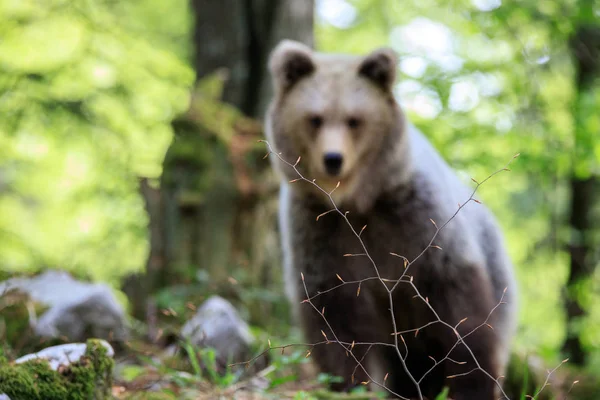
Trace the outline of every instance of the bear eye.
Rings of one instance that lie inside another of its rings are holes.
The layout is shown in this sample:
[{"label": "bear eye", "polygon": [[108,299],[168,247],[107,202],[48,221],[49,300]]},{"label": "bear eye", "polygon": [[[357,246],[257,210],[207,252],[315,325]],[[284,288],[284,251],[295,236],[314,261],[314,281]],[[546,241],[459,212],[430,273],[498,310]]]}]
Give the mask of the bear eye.
[{"label": "bear eye", "polygon": [[317,128],[318,128],[322,125],[323,121],[323,118],[320,116],[313,116],[309,118],[309,121],[312,127],[316,129]]},{"label": "bear eye", "polygon": [[361,120],[355,117],[351,117],[347,119],[347,125],[352,129],[354,129],[360,126],[361,122]]}]

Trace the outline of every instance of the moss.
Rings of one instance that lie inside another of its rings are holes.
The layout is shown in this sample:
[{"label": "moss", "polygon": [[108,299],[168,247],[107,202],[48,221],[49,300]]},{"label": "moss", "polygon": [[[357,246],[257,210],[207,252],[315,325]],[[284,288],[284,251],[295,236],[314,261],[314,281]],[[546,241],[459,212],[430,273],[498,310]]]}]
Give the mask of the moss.
[{"label": "moss", "polygon": [[[47,362],[43,360],[33,360],[30,362],[24,363],[22,368],[26,374],[34,377],[34,389],[39,393],[40,399],[54,400],[65,399],[68,397],[68,393],[67,389],[63,384],[60,374],[50,369]],[[14,400],[16,398],[10,397]]]},{"label": "moss", "polygon": [[34,377],[28,374],[27,371],[22,368],[18,368],[12,367],[7,364],[0,366],[0,393],[5,393],[12,399],[30,399],[34,400],[39,399],[39,392],[35,390]]},{"label": "moss", "polygon": [[50,369],[47,362],[42,360],[33,360],[22,365],[12,366],[7,364],[0,368],[0,392],[4,392],[13,400],[22,399],[43,400],[58,400],[68,398],[68,394],[67,389],[61,380],[60,374],[55,372]]},{"label": "moss", "polygon": [[111,378],[114,361],[107,354],[106,348],[98,340],[88,340],[86,354],[77,362],[68,367],[62,367],[57,371],[53,371],[45,360],[32,360],[18,365],[5,364],[0,367],[0,393],[5,393],[13,400],[98,400],[108,398],[111,386]]},{"label": "moss", "polygon": [[86,356],[90,361],[95,373],[95,377],[94,382],[95,382],[94,389],[96,393],[96,398],[101,398],[109,396],[112,386],[112,373],[114,366],[114,360],[107,355],[107,349],[103,346],[101,341],[96,339],[91,339],[87,341]]},{"label": "moss", "polygon": [[7,345],[6,343],[2,343],[1,345],[0,343],[0,366],[2,366],[8,362],[8,359],[6,355],[7,349]]}]

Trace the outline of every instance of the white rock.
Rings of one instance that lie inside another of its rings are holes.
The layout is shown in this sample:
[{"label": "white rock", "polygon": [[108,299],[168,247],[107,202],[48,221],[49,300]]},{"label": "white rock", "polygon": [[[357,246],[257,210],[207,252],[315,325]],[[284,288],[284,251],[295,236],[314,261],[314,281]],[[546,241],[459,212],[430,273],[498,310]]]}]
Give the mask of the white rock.
[{"label": "white rock", "polygon": [[[48,360],[51,368],[56,371],[61,366],[69,366],[70,364],[78,362],[85,353],[87,348],[86,343],[70,343],[46,348],[36,353],[26,355],[15,360],[15,363],[19,364],[34,359],[43,359]],[[106,355],[110,357],[114,357],[114,351],[111,345],[107,342],[103,340],[98,341],[107,349]]]},{"label": "white rock", "polygon": [[60,271],[48,271],[32,278],[14,278],[0,283],[0,293],[12,289],[16,289],[29,295],[35,301],[46,305],[50,308],[40,316],[34,326],[34,332],[39,336],[49,338],[64,337],[74,341],[82,341],[92,337],[120,341],[126,340],[128,335],[125,312],[107,285],[77,281],[67,273]]},{"label": "white rock", "polygon": [[246,361],[250,355],[250,346],[254,340],[248,325],[239,315],[233,306],[226,300],[218,296],[212,296],[203,303],[196,313],[182,328],[181,335],[195,346],[200,347],[210,347],[214,348],[221,363],[230,363]]}]

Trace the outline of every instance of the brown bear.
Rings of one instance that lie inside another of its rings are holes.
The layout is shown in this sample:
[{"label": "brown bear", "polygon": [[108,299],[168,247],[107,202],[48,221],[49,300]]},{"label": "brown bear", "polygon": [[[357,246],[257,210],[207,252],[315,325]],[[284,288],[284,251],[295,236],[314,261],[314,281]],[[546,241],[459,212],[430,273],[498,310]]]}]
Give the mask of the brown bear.
[{"label": "brown bear", "polygon": [[[393,96],[397,65],[396,54],[385,47],[363,56],[316,53],[301,43],[285,40],[274,49],[268,62],[274,85],[274,95],[266,116],[266,133],[268,141],[278,156],[271,154],[272,163],[281,176],[279,221],[284,258],[286,288],[306,338],[311,343],[323,342],[324,337],[355,344],[350,353],[338,343],[315,346],[311,353],[321,371],[344,378],[333,389],[346,390],[372,379],[403,398],[433,398],[447,386],[450,398],[457,400],[492,400],[502,394],[497,379],[504,373],[515,328],[516,288],[511,264],[505,250],[501,233],[491,213],[481,204],[468,202],[439,233],[432,248],[427,248],[438,226],[448,220],[472,194],[421,133],[409,123]],[[425,249],[424,253],[409,269],[412,282],[403,281],[391,293],[380,280],[366,280],[360,286],[350,283],[328,292],[343,281],[359,281],[379,274],[382,279],[397,280],[404,271],[404,262],[395,253],[412,260]],[[361,243],[343,218],[335,212],[314,219],[333,208],[331,199],[346,215],[357,233],[366,225],[360,237],[378,270],[366,255],[349,257],[343,255],[364,253]],[[293,164],[300,157],[297,170],[329,193],[333,191],[331,198],[307,181],[289,183],[299,176],[283,159]],[[457,328],[459,334],[464,335],[486,322],[490,323],[470,333],[460,344],[453,329],[441,323],[422,299],[426,298],[441,320]],[[398,348],[388,345],[394,343],[390,298],[392,303],[397,332],[422,328],[403,335]],[[304,283],[314,305],[307,304]],[[423,298],[418,298],[411,283],[415,285]],[[357,367],[357,358],[365,368]],[[324,308],[326,323],[320,312]],[[378,343],[372,347],[361,343]]]}]

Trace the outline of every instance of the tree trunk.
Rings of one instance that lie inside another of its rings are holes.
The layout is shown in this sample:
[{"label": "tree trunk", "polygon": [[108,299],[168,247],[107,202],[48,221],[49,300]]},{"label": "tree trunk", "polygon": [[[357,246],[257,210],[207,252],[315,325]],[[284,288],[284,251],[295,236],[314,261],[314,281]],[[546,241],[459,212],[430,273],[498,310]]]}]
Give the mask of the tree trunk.
[{"label": "tree trunk", "polygon": [[[589,176],[579,176],[574,169],[570,182],[571,202],[570,216],[571,236],[571,242],[569,246],[570,262],[570,268],[565,297],[565,304],[567,319],[567,335],[562,348],[573,364],[584,365],[586,361],[586,355],[581,342],[579,329],[587,313],[580,301],[579,293],[582,289],[582,284],[593,276],[596,263],[595,253],[598,243],[593,243],[594,236],[592,232],[595,227],[593,220],[593,212],[597,199],[597,195],[599,190],[598,179],[592,172]],[[600,26],[581,26],[577,30],[570,43],[575,63],[578,94],[576,109],[580,109],[580,102],[586,92],[593,89],[594,83],[600,76]],[[581,118],[576,112],[575,145],[575,164],[580,155],[591,151],[585,138],[600,137],[600,132],[588,132]]]},{"label": "tree trunk", "polygon": [[249,117],[259,118],[263,116],[270,94],[270,82],[268,78],[266,66],[269,53],[277,42],[285,38],[297,40],[313,46],[313,18],[314,0],[223,0],[219,1],[207,0],[192,0],[196,23],[194,38],[196,51],[195,65],[198,80],[219,68],[228,68],[229,77],[222,100],[237,107]]},{"label": "tree trunk", "polygon": [[[150,227],[160,226],[163,231],[161,243],[151,240],[150,260],[158,250],[164,255],[161,265],[163,279],[159,281],[149,276],[155,274],[149,264],[146,294],[149,295],[159,287],[191,279],[198,270],[208,273],[211,282],[226,281],[233,271],[241,266],[253,287],[266,288],[272,278],[271,267],[277,272],[280,265],[272,265],[279,257],[272,257],[268,250],[277,248],[274,230],[276,226],[274,201],[264,198],[250,190],[245,190],[241,183],[249,177],[248,153],[243,152],[247,145],[233,140],[229,148],[209,132],[199,135],[197,126],[184,120],[175,125],[176,138],[166,156],[160,190],[161,204],[159,212],[150,212]],[[270,51],[278,41],[284,38],[299,40],[309,45],[313,45],[313,0],[192,0],[191,4],[195,22],[194,40],[195,50],[194,66],[199,80],[219,69],[226,68],[227,77],[222,100],[236,107],[249,117],[260,119],[265,111],[270,94],[270,81],[266,66]],[[252,160],[260,168],[269,169],[267,161]],[[268,310],[251,311],[254,317],[261,318]],[[210,186],[199,182],[211,181]]]},{"label": "tree trunk", "polygon": [[[217,2],[206,0],[192,0],[196,20],[194,37],[196,49],[195,66],[198,80],[219,68],[227,68],[228,76],[222,100],[237,107],[247,116],[262,120],[270,95],[270,80],[267,70],[267,61],[270,52],[277,42],[284,38],[299,40],[309,45],[313,45],[313,1],[279,0],[226,0]],[[241,265],[248,269],[249,274],[254,280],[263,274],[264,261],[265,235],[275,226],[274,215],[264,209],[267,200],[253,193],[244,193],[239,188],[215,199],[216,193],[224,193],[229,189],[235,189],[235,176],[243,167],[243,154],[234,154],[229,150],[229,160],[218,173],[228,176],[228,181],[223,188],[216,188],[208,193],[203,213],[216,219],[212,221],[204,220],[204,234],[199,235],[202,244],[211,239],[211,244],[203,254],[203,262],[197,267],[207,269],[218,279],[231,272],[232,267]],[[269,167],[263,161],[261,167]],[[267,282],[252,282],[263,285]]]},{"label": "tree trunk", "polygon": [[567,292],[565,302],[568,326],[566,339],[563,345],[563,349],[567,354],[571,362],[578,365],[585,364],[586,356],[580,340],[579,330],[575,328],[581,324],[582,320],[586,313],[578,298],[581,283],[592,276],[595,265],[593,258],[594,252],[591,241],[591,234],[592,224],[591,220],[595,194],[598,188],[596,178],[578,179],[573,177],[571,181],[571,202],[570,223],[572,232],[571,243],[569,247],[570,259],[570,268],[567,286]]},{"label": "tree trunk", "polygon": [[[149,316],[152,305],[148,303],[148,293],[147,288],[152,287],[156,287],[164,277],[161,275],[165,273],[165,265],[164,228],[162,214],[162,198],[160,189],[157,187],[152,187],[146,177],[139,180],[139,192],[144,200],[145,208],[149,218],[148,230],[149,234],[150,249],[146,264],[145,276],[134,275],[127,277],[123,285],[123,289],[129,298],[132,315],[139,319],[143,319]],[[151,332],[149,336],[154,337],[154,333]]]}]

